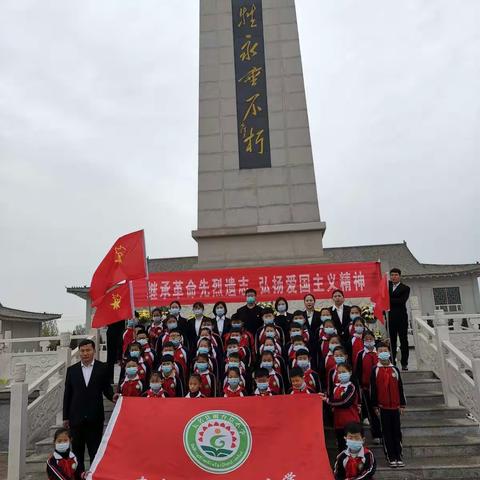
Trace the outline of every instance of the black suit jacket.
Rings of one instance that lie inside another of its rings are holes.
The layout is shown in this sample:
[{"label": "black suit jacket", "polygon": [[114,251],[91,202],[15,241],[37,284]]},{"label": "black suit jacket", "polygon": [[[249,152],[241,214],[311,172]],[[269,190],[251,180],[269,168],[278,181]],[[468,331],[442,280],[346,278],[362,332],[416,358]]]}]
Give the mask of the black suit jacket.
[{"label": "black suit jacket", "polygon": [[343,307],[343,314],[341,320],[336,310],[337,309],[333,309],[333,305],[330,309],[332,313],[332,319],[338,332],[344,339],[348,337],[348,326],[350,322],[350,313],[351,307],[344,304]]},{"label": "black suit jacket", "polygon": [[114,393],[109,378],[107,367],[105,363],[95,360],[90,380],[87,388],[82,371],[81,362],[76,363],[68,368],[66,376],[63,406],[63,419],[68,420],[71,426],[75,426],[84,421],[91,423],[100,422],[104,422],[104,417],[103,394],[107,398],[112,401]]},{"label": "black suit jacket", "polygon": [[410,292],[410,287],[400,282],[394,291],[393,288],[393,284],[390,280],[389,285],[390,305],[389,320],[403,320],[408,319],[408,316],[406,307],[406,303],[408,300]]},{"label": "black suit jacket", "polygon": [[[195,326],[195,318],[191,318],[187,320],[186,331],[186,336],[188,340],[189,349],[191,352],[194,351],[196,352],[198,336]],[[213,328],[213,332],[218,334],[218,329],[217,325],[216,318],[211,318],[203,315],[203,319],[208,319],[212,321]]]},{"label": "black suit jacket", "polygon": [[311,325],[308,322],[308,321],[307,310],[303,311],[303,315],[306,321],[305,325],[309,330],[311,338],[315,336],[316,333],[322,324],[320,312],[315,310],[314,311],[313,313]]}]

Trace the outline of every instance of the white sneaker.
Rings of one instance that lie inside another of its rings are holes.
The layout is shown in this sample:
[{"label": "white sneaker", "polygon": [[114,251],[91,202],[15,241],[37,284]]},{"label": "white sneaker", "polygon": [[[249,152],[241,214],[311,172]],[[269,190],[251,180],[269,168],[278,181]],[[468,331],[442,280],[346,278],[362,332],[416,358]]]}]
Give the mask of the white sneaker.
[{"label": "white sneaker", "polygon": [[381,445],[381,438],[373,438],[373,444],[376,445]]},{"label": "white sneaker", "polygon": [[397,466],[397,461],[389,461],[389,467],[392,468],[397,468],[398,464]]},{"label": "white sneaker", "polygon": [[405,465],[403,461],[401,460],[397,460],[396,464],[398,465],[396,466],[402,468],[405,467]]},{"label": "white sneaker", "polygon": [[369,419],[367,418],[366,417],[363,421],[363,425],[370,425]]}]

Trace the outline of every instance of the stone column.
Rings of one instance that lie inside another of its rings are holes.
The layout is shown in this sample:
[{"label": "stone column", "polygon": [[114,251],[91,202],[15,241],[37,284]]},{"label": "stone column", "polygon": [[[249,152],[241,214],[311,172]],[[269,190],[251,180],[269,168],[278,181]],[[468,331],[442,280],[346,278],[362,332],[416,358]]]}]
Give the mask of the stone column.
[{"label": "stone column", "polygon": [[17,364],[14,369],[13,382],[11,386],[10,409],[9,438],[8,461],[8,480],[19,480],[23,479],[25,472],[26,444],[27,442],[27,416],[28,394],[28,385],[25,381],[26,369],[26,364]]},{"label": "stone column", "polygon": [[415,349],[415,353],[417,365],[417,369],[421,370],[425,369],[426,365],[422,358],[422,352],[416,348],[419,346],[418,335],[418,328],[417,319],[421,318],[421,313],[418,296],[410,296],[411,316],[412,332],[413,336]]},{"label": "stone column", "polygon": [[442,383],[442,388],[446,405],[453,407],[460,405],[458,399],[451,391],[448,380],[445,355],[442,343],[450,340],[448,323],[444,310],[436,310],[434,314],[435,316],[434,323],[436,347],[437,347],[437,357],[436,361]]},{"label": "stone column", "polygon": [[294,0],[263,0],[263,29],[268,110],[271,163],[269,168],[240,169],[236,89],[237,83],[234,60],[233,21],[237,21],[238,11],[232,11],[232,0],[200,0],[200,83],[199,128],[198,230],[191,232],[198,244],[199,268],[231,267],[238,266],[324,262],[322,241],[325,225],[320,218],[311,145],[295,6]]}]

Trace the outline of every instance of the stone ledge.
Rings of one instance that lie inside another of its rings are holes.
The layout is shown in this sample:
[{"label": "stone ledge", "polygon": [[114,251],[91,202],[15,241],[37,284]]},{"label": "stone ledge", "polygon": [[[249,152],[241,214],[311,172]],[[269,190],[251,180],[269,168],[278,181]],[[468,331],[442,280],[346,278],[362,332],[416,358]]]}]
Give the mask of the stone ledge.
[{"label": "stone ledge", "polygon": [[276,233],[302,232],[309,231],[322,231],[322,236],[326,229],[326,222],[318,222],[294,223],[285,224],[265,225],[238,227],[201,229],[192,231],[192,237],[196,239],[216,237],[223,237],[261,234]]}]

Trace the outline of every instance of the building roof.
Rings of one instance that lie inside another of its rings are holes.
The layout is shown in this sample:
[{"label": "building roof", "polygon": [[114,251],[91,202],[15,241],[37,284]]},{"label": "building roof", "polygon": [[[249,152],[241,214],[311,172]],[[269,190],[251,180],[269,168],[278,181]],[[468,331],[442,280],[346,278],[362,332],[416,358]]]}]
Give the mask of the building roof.
[{"label": "building roof", "polygon": [[0,320],[11,321],[27,321],[42,322],[61,318],[61,314],[47,313],[39,313],[21,310],[4,307],[0,302]]},{"label": "building roof", "polygon": [[[470,275],[480,276],[480,263],[464,264],[426,264],[419,262],[408,247],[406,242],[401,243],[342,247],[324,248],[324,254],[327,259],[327,263],[342,263],[372,261],[381,261],[390,268],[397,267],[402,270],[402,275],[405,279],[412,278],[434,278],[451,276]],[[148,259],[149,273],[189,270],[193,269],[199,260],[197,256]],[[88,298],[89,286],[67,288],[67,292],[74,294],[84,299]]]}]

